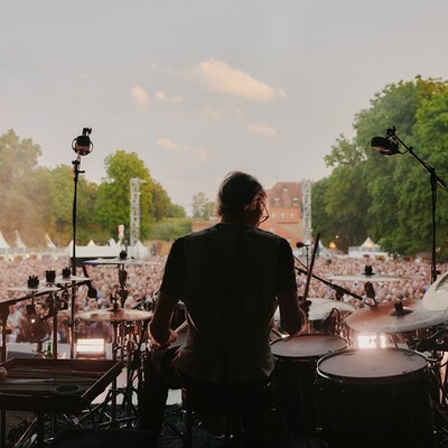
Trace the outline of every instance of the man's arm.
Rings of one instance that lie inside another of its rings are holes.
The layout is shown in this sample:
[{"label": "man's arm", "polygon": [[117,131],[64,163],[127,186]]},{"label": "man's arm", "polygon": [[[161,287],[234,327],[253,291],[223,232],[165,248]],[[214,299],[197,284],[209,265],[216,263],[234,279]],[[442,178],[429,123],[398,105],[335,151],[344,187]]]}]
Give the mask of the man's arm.
[{"label": "man's arm", "polygon": [[160,291],[155,310],[149,325],[150,338],[156,347],[166,347],[177,339],[177,333],[170,328],[170,324],[178,302],[178,299]]},{"label": "man's arm", "polygon": [[296,289],[288,289],[277,294],[277,298],[279,306],[280,318],[280,325],[290,336],[298,333],[302,333],[306,330],[308,325],[306,312],[299,306],[298,294]]}]

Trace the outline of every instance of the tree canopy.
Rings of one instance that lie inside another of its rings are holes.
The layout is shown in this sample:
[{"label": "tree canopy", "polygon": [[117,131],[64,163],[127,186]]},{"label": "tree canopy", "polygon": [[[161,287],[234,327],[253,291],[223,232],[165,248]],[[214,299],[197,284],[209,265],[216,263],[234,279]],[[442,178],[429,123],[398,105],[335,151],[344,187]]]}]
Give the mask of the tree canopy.
[{"label": "tree canopy", "polygon": [[[123,224],[129,230],[130,220],[130,178],[138,178],[142,180],[140,191],[140,234],[142,239],[148,238],[152,224],[170,218],[178,218],[185,219],[185,211],[182,207],[172,203],[163,186],[152,178],[148,169],[135,153],[119,150],[105,159],[106,179],[99,184],[89,182],[81,175],[77,177],[77,197],[74,205],[74,179],[73,166],[61,165],[51,170],[38,165],[38,158],[41,154],[40,146],[34,144],[31,139],[21,139],[11,130],[0,137],[0,200],[2,207],[0,218],[0,229],[7,240],[13,241],[16,229],[29,247],[44,245],[47,233],[57,245],[68,244],[73,238],[74,213],[76,216],[76,235],[78,244],[85,244],[91,239],[106,243],[111,237],[116,238],[118,225]],[[169,228],[174,228],[171,221]]]},{"label": "tree canopy", "polygon": [[[353,124],[355,135],[351,140],[341,136],[325,159],[327,166],[334,168],[330,176],[315,183],[313,187],[313,230],[320,233],[328,243],[337,233],[346,246],[361,244],[366,236],[370,236],[389,252],[409,255],[429,250],[432,236],[432,192],[429,172],[419,159],[433,167],[441,178],[448,175],[448,86],[447,82],[437,79],[423,79],[418,75],[414,80],[407,82],[402,81],[387,86],[371,100],[370,108],[359,112],[356,116]],[[412,148],[411,152],[400,146],[401,155],[394,157],[385,157],[371,148],[371,138],[392,127],[396,128],[396,134],[407,147]],[[448,211],[447,204],[447,192],[444,188],[437,196],[437,243],[441,253],[446,252]]]}]

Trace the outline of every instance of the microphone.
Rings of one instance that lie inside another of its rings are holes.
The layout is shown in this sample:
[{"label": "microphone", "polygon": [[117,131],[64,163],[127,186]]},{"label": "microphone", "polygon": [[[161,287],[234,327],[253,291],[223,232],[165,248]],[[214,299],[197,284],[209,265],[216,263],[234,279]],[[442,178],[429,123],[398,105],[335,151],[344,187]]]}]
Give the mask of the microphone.
[{"label": "microphone", "polygon": [[399,150],[399,143],[395,135],[395,127],[386,130],[386,137],[373,137],[371,141],[371,146],[383,155],[388,157],[393,156],[397,154],[402,154]]},{"label": "microphone", "polygon": [[91,141],[89,136],[92,132],[92,128],[83,128],[82,134],[74,139],[72,143],[72,148],[79,156],[83,156],[87,155],[91,153],[93,149],[93,144]]}]

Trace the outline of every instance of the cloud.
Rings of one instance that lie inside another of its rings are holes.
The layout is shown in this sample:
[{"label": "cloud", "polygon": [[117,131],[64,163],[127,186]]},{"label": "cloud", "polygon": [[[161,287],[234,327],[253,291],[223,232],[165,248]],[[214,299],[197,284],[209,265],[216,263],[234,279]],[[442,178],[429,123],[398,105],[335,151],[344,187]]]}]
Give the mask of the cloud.
[{"label": "cloud", "polygon": [[161,102],[174,103],[179,103],[183,102],[183,97],[178,95],[174,95],[168,96],[165,92],[161,91],[157,91],[155,94],[155,99]]},{"label": "cloud", "polygon": [[270,86],[265,83],[238,69],[232,67],[221,61],[213,59],[208,60],[199,64],[198,69],[200,76],[210,90],[220,92],[245,99],[250,101],[268,103],[286,96],[284,91]]},{"label": "cloud", "polygon": [[202,161],[207,161],[210,157],[211,153],[208,149],[204,148],[193,148],[187,145],[180,145],[167,138],[159,138],[156,142],[157,146],[168,151],[186,154],[190,156],[194,156],[198,159]]},{"label": "cloud", "polygon": [[149,96],[143,88],[139,86],[133,86],[131,89],[131,94],[135,102],[140,108],[144,109],[148,106],[149,102]]},{"label": "cloud", "polygon": [[180,146],[174,142],[168,139],[164,138],[159,138],[158,140],[157,138],[156,144],[157,146],[170,151],[177,151],[181,150]]},{"label": "cloud", "polygon": [[254,132],[264,135],[268,137],[275,137],[276,135],[276,131],[272,127],[265,125],[260,125],[252,123],[248,124],[248,129]]}]

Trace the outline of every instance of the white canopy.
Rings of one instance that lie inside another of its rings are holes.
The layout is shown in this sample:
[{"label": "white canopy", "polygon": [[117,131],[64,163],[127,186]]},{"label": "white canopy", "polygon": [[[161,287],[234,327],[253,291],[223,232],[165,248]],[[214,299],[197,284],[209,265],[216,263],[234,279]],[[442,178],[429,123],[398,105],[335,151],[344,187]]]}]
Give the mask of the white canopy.
[{"label": "white canopy", "polygon": [[5,249],[10,248],[9,244],[7,243],[2,234],[0,230],[0,249]]},{"label": "white canopy", "polygon": [[15,231],[15,247],[18,248],[26,248],[26,246],[21,238],[21,237],[17,229]]},{"label": "white canopy", "polygon": [[45,234],[45,239],[47,248],[56,248],[56,246],[53,242],[48,234]]},{"label": "white canopy", "polygon": [[367,237],[363,244],[360,246],[363,248],[373,248],[377,246],[370,237]]}]

